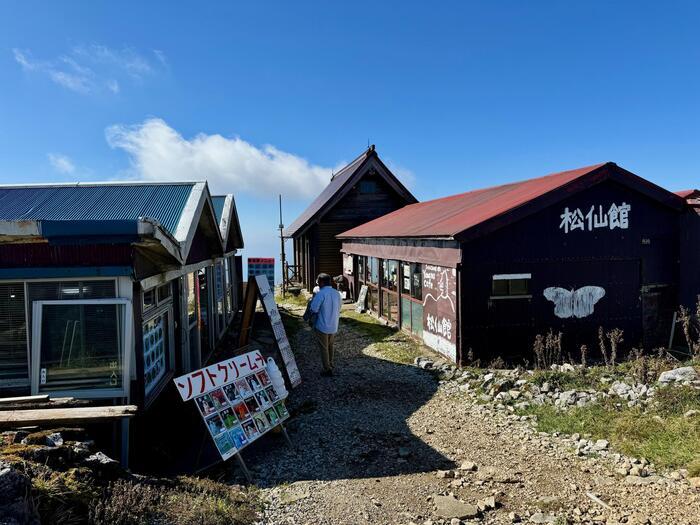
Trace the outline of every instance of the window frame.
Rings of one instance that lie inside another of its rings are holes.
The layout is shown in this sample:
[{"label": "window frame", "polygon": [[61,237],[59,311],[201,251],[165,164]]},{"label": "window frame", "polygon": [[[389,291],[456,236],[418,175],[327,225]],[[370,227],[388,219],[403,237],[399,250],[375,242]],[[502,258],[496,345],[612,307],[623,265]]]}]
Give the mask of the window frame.
[{"label": "window frame", "polygon": [[[493,274],[491,281],[491,289],[490,300],[518,299],[528,299],[532,298],[532,294],[530,292],[530,283],[532,279],[532,273],[512,273],[510,274]],[[523,280],[527,281],[528,287],[528,292],[524,294],[514,294],[510,293],[511,287],[511,281],[516,281],[519,280]],[[504,281],[508,283],[508,294],[498,294],[494,293],[494,283],[497,281]]]},{"label": "window frame", "polygon": [[32,341],[30,385],[32,395],[39,395],[39,390],[41,341],[41,337],[44,305],[69,306],[83,305],[114,304],[123,306],[124,314],[121,338],[122,364],[122,388],[102,388],[78,390],[42,391],[41,394],[54,394],[61,397],[72,397],[84,399],[109,398],[130,398],[130,377],[134,327],[133,322],[133,310],[132,303],[129,299],[121,298],[107,298],[102,299],[49,300],[43,301],[34,301],[32,305]]},{"label": "window frame", "polygon": [[[155,399],[164,386],[174,374],[176,365],[175,360],[175,328],[174,307],[172,301],[168,301],[154,309],[150,309],[147,315],[142,315],[141,323],[142,333],[142,338],[140,352],[143,356],[144,361],[141,374],[143,381],[144,403],[147,408],[151,401]],[[168,355],[167,359],[169,367],[160,380],[152,386],[150,390],[146,391],[145,371],[146,372],[145,356],[143,344],[143,327],[149,322],[164,314],[167,316],[168,332],[168,346],[166,350]]]}]

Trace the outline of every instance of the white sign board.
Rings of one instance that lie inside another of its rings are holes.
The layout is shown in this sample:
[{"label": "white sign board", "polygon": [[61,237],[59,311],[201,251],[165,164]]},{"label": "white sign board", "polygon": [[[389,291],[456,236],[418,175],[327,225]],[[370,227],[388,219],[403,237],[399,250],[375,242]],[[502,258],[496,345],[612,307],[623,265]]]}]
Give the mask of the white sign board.
[{"label": "white sign board", "polygon": [[174,380],[183,400],[187,401],[193,398],[209,432],[222,458],[226,460],[289,417],[283,398],[275,389],[268,373],[266,365],[259,351],[254,351],[215,364],[179,377]]}]

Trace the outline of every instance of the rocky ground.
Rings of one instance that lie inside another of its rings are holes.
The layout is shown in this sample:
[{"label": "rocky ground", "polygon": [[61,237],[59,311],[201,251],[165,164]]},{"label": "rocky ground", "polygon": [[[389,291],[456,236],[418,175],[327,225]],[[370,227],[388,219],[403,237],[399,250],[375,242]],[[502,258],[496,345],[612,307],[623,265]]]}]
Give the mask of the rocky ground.
[{"label": "rocky ground", "polygon": [[[290,397],[289,405],[294,416],[288,426],[294,449],[276,445],[273,453],[259,454],[249,460],[261,485],[261,498],[267,502],[259,523],[280,524],[356,524],[560,523],[700,524],[700,490],[680,473],[658,473],[643,460],[623,457],[610,450],[607,443],[588,440],[580,436],[556,436],[538,433],[529,417],[512,414],[516,402],[550,402],[565,405],[590,402],[589,397],[559,392],[530,392],[523,400],[498,398],[499,389],[475,388],[470,381],[483,383],[484,376],[460,379],[461,374],[441,383],[433,372],[384,360],[368,338],[342,324],[336,343],[337,376],[330,378],[319,377],[320,363],[309,330],[298,331],[295,346],[304,382]],[[652,397],[638,385],[615,386],[628,401]],[[520,397],[519,389],[511,387],[508,396]]]}]

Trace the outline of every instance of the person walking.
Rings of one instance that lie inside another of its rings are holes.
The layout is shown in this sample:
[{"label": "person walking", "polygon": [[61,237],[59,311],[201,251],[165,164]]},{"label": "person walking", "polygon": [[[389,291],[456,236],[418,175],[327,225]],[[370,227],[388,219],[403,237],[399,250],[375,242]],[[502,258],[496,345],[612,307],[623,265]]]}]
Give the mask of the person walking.
[{"label": "person walking", "polygon": [[334,367],[334,339],[337,332],[342,300],[339,292],[332,287],[331,276],[322,272],[317,279],[319,290],[312,299],[309,308],[316,317],[314,324],[314,333],[320,347],[323,369],[321,376],[332,376]]}]

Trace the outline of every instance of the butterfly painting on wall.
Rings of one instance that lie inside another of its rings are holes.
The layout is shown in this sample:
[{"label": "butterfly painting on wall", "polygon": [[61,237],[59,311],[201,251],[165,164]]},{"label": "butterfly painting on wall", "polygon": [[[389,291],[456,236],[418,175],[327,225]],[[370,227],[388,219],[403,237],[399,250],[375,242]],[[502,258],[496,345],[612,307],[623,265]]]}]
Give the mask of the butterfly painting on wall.
[{"label": "butterfly painting on wall", "polygon": [[584,286],[580,288],[568,290],[560,287],[549,287],[545,289],[543,293],[546,299],[554,303],[554,314],[560,318],[569,318],[573,317],[580,318],[586,317],[592,314],[596,303],[605,296],[605,289],[598,286]]}]

